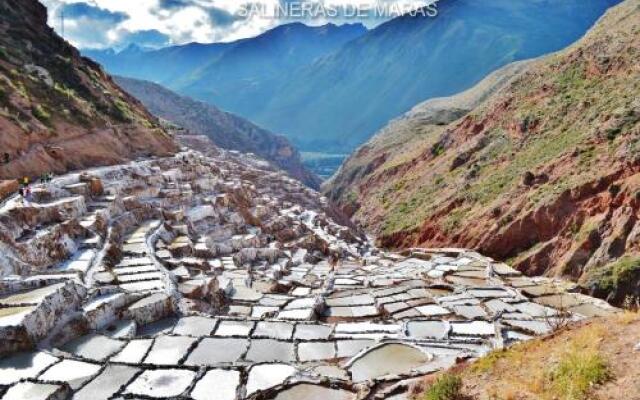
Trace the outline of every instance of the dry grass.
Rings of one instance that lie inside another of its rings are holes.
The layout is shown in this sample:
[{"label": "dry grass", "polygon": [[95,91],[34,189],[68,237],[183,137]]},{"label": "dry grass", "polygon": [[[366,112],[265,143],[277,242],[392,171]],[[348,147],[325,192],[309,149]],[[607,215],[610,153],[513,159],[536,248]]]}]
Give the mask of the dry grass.
[{"label": "dry grass", "polygon": [[462,381],[460,377],[456,375],[447,373],[439,377],[425,392],[423,396],[423,400],[462,400],[462,396],[461,392],[462,386]]},{"label": "dry grass", "polygon": [[422,384],[422,393],[414,398],[421,400],[441,399],[433,396],[443,392],[442,388],[451,386],[442,380],[449,375],[458,377],[462,382],[461,388],[452,399],[503,400],[640,400],[640,391],[635,397],[628,394],[637,391],[640,366],[637,362],[637,354],[631,350],[640,339],[640,313],[633,311],[627,311],[611,317],[567,327],[547,337],[518,344],[508,349],[496,351],[467,366],[458,366],[456,370],[437,379],[431,377]]},{"label": "dry grass", "polygon": [[624,325],[629,325],[633,323],[638,321],[640,318],[640,310],[634,310],[636,311],[629,310],[625,310],[617,315],[616,318],[617,322]]},{"label": "dry grass", "polygon": [[605,360],[599,354],[598,345],[606,335],[606,328],[600,324],[594,324],[580,330],[577,334],[558,343],[558,337],[547,340],[538,340],[518,345],[508,350],[495,353],[480,361],[471,370],[473,374],[489,373],[494,374],[498,371],[505,371],[499,385],[491,388],[490,394],[496,398],[525,398],[569,400],[581,400],[585,398],[588,389],[594,384],[603,383],[609,375]]}]

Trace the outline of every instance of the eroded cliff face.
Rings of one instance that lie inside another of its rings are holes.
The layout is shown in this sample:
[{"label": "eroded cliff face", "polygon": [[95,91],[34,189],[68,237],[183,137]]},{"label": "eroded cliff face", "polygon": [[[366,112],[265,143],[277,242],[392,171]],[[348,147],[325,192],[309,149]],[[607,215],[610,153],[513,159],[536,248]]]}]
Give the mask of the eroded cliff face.
[{"label": "eroded cliff face", "polygon": [[36,176],[46,171],[61,173],[67,170],[121,162],[143,155],[168,155],[177,149],[171,138],[141,104],[123,92],[97,64],[80,56],[77,50],[60,38],[47,25],[47,11],[37,0],[5,0],[0,3],[0,133],[0,178],[9,179],[25,176]]},{"label": "eroded cliff face", "polygon": [[381,244],[393,247],[452,244],[475,248],[488,255],[510,262],[527,274],[569,275],[591,291],[620,304],[627,295],[640,295],[638,217],[640,194],[640,69],[638,62],[640,43],[640,1],[630,0],[610,11],[584,39],[561,53],[537,61],[470,112],[452,123],[422,121],[410,115],[394,124],[353,156],[327,188],[328,193],[354,214],[355,218],[378,235]]}]

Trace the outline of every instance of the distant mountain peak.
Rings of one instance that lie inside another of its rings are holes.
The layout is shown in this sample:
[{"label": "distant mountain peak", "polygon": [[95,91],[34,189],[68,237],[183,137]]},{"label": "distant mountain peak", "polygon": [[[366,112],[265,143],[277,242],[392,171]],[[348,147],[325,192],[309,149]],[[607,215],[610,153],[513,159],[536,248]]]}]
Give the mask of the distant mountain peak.
[{"label": "distant mountain peak", "polygon": [[153,50],[152,48],[144,47],[141,46],[135,43],[130,43],[130,44],[121,50],[120,49],[119,54],[129,54],[127,55],[134,54],[145,53],[145,52]]}]

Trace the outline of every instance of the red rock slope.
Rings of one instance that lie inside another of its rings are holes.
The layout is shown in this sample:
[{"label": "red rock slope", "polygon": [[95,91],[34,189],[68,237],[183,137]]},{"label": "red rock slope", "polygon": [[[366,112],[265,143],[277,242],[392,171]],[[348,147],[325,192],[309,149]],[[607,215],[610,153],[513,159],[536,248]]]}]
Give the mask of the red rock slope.
[{"label": "red rock slope", "polygon": [[628,0],[607,13],[581,41],[561,53],[539,60],[470,112],[450,124],[409,116],[394,123],[355,154],[327,187],[327,193],[353,213],[355,218],[377,235],[382,245],[395,247],[456,245],[475,248],[489,256],[508,261],[528,274],[562,275],[578,280],[589,290],[616,303],[622,303],[627,295],[640,296],[640,47],[640,0]]},{"label": "red rock slope", "polygon": [[82,58],[77,50],[57,36],[47,24],[47,11],[37,0],[2,0],[0,4],[0,179],[16,178],[27,175],[36,176],[46,171],[63,172],[68,170],[120,162],[140,156],[170,154],[177,149],[171,138],[141,104],[123,92],[99,66],[88,59]]}]

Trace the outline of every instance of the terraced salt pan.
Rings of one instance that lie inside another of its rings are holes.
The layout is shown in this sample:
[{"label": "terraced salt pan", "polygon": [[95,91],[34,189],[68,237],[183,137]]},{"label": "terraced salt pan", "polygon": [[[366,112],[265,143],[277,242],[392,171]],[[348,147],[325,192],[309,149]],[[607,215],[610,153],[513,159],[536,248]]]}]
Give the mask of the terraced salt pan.
[{"label": "terraced salt pan", "polygon": [[145,371],[132,382],[127,388],[126,393],[133,395],[149,396],[155,398],[177,397],[186,392],[196,376],[195,372],[189,370],[171,369],[161,370],[155,370]]},{"label": "terraced salt pan", "polygon": [[75,340],[65,345],[62,349],[63,350],[89,360],[100,361],[104,361],[112,355],[119,352],[125,345],[125,343],[97,334],[92,334]]},{"label": "terraced salt pan", "polygon": [[57,362],[59,359],[43,352],[37,352],[35,353],[19,353],[0,360],[0,385],[8,385],[23,379],[34,378],[48,367]]},{"label": "terraced salt pan", "polygon": [[425,306],[417,307],[416,310],[421,314],[427,317],[434,317],[443,316],[451,314],[451,311],[443,307],[435,305],[427,305]]},{"label": "terraced salt pan", "polygon": [[21,324],[24,320],[26,316],[33,312],[37,308],[34,306],[28,306],[26,307],[20,307],[0,308],[0,326],[17,326]]},{"label": "terraced salt pan", "polygon": [[178,320],[173,330],[173,334],[198,337],[199,336],[207,336],[211,334],[217,325],[217,320],[210,318],[194,316],[189,317],[185,317]]},{"label": "terraced salt pan", "polygon": [[144,361],[145,364],[160,365],[178,365],[183,358],[186,357],[188,351],[195,343],[196,339],[188,337],[174,336],[163,336],[156,339],[152,347]]},{"label": "terraced salt pan", "polygon": [[248,349],[249,341],[245,339],[208,338],[204,338],[190,354],[185,363],[186,365],[199,366],[201,365],[210,366],[226,363],[233,363],[239,360]]},{"label": "terraced salt pan", "polygon": [[31,305],[35,305],[40,303],[48,296],[54,293],[66,285],[63,283],[59,283],[42,288],[30,290],[26,290],[21,292],[7,295],[0,295],[0,305],[8,306]]},{"label": "terraced salt pan", "polygon": [[264,364],[254,366],[250,369],[246,387],[246,394],[249,396],[259,391],[262,391],[274,387],[283,383],[288,378],[295,374],[296,370],[294,367],[284,364]]},{"label": "terraced salt pan", "polygon": [[66,391],[61,385],[29,382],[21,382],[10,388],[4,395],[2,399],[11,400],[48,400],[56,397],[61,398]]},{"label": "terraced salt pan", "polygon": [[284,340],[288,340],[292,338],[294,328],[293,324],[282,322],[266,321],[262,321],[257,323],[256,327],[252,334],[252,337],[266,337],[276,339]]},{"label": "terraced salt pan", "polygon": [[337,340],[337,358],[343,358],[352,357],[359,353],[363,349],[373,346],[376,342],[373,340]]},{"label": "terraced salt pan", "polygon": [[305,362],[334,359],[336,356],[336,347],[334,342],[309,342],[298,344],[298,358],[300,362]]},{"label": "terraced salt pan", "polygon": [[371,349],[351,362],[348,368],[350,370],[352,378],[355,382],[360,382],[389,375],[407,374],[429,363],[434,357],[415,347],[404,344],[384,344],[379,347]]},{"label": "terraced salt pan", "polygon": [[118,354],[111,358],[111,362],[116,362],[134,364],[138,364],[142,362],[149,350],[153,343],[153,339],[140,339],[129,341],[125,347]]},{"label": "terraced salt pan", "polygon": [[[612,311],[589,297],[562,294],[569,288],[550,279],[521,279],[516,271],[463,249],[411,250],[405,255],[380,252],[349,230],[334,223],[322,212],[327,201],[283,175],[226,154],[214,160],[190,153],[174,158],[147,161],[123,167],[108,167],[103,178],[106,190],[114,194],[99,207],[110,211],[100,216],[110,227],[135,232],[125,237],[125,245],[113,244],[125,257],[113,268],[102,264],[88,281],[94,301],[87,297],[80,314],[98,331],[55,348],[51,353],[65,359],[60,364],[12,369],[0,362],[0,379],[45,378],[68,379],[75,399],[130,399],[176,396],[195,399],[232,399],[260,389],[270,389],[260,398],[341,400],[354,399],[353,381],[410,373],[425,375],[453,365],[458,357],[483,355],[498,344],[530,339],[536,329],[543,333],[551,305],[571,300],[571,308],[595,315]],[[6,321],[27,328],[42,297],[38,288],[69,279],[77,273],[51,278],[36,276],[8,283],[15,295],[28,298],[34,304],[22,310],[20,301],[0,310],[0,333],[21,333]],[[384,385],[369,385],[368,398],[389,398]],[[82,237],[77,247],[98,251],[105,238],[94,237],[89,246]],[[343,256],[335,269],[328,264],[326,248]],[[90,229],[96,228],[96,214],[80,215]],[[238,201],[254,215],[249,220],[240,212]],[[77,253],[73,258],[86,261],[91,253]],[[221,291],[197,285],[206,280]],[[164,216],[163,226],[144,221],[155,221]],[[71,337],[71,325],[60,330]],[[325,377],[346,381],[328,383]],[[123,214],[123,204],[133,212]],[[344,371],[348,364],[353,376]]]},{"label": "terraced salt pan", "polygon": [[475,321],[471,322],[451,322],[451,333],[455,335],[470,336],[491,336],[495,335],[495,328],[494,324],[488,322],[482,321]]},{"label": "terraced salt pan", "polygon": [[295,362],[295,354],[293,342],[288,342],[265,339],[252,339],[248,351],[245,358],[249,361],[258,363],[263,362]]},{"label": "terraced salt pan", "polygon": [[322,386],[301,383],[293,386],[278,393],[274,400],[297,400],[301,399],[310,400],[353,400],[356,398],[355,394],[344,390],[327,388]]},{"label": "terraced salt pan", "polygon": [[240,372],[233,370],[214,369],[207,372],[196,384],[190,396],[195,400],[236,400],[237,390],[240,383]]},{"label": "terraced salt pan", "polygon": [[84,362],[72,360],[64,360],[59,363],[49,368],[44,374],[40,376],[40,380],[49,381],[65,382],[69,384],[72,389],[76,390],[89,380],[101,370],[102,366],[98,364]]},{"label": "terraced salt pan", "polygon": [[429,339],[446,339],[450,330],[450,327],[448,323],[444,321],[413,321],[407,323],[408,335],[411,337]]},{"label": "terraced salt pan", "polygon": [[240,321],[224,320],[219,323],[217,328],[215,332],[215,336],[231,337],[232,336],[240,336],[247,337],[250,333],[254,327],[254,323],[249,321]]}]

